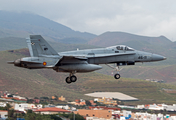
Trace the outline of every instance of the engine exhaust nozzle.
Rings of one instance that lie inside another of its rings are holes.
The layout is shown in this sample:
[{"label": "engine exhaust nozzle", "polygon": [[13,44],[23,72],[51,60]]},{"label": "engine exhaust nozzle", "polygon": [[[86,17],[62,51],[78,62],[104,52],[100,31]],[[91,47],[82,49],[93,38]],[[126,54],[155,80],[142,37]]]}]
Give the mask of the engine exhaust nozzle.
[{"label": "engine exhaust nozzle", "polygon": [[20,67],[21,67],[21,59],[18,59],[14,61],[14,65]]}]

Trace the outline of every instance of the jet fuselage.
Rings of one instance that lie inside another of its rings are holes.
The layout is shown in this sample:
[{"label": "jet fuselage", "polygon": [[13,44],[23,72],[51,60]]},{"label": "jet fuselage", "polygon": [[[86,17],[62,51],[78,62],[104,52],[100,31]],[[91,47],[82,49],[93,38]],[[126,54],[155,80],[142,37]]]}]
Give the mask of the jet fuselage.
[{"label": "jet fuselage", "polygon": [[[136,62],[151,62],[156,61],[165,60],[166,58],[160,55],[154,54],[152,53],[135,50],[126,46],[122,45],[116,45],[118,46],[114,46],[105,48],[92,49],[82,50],[72,51],[64,52],[60,52],[59,55],[64,56],[82,56],[86,57],[89,64],[105,64],[116,63],[120,65],[129,65]],[[122,49],[117,49],[120,47]]]},{"label": "jet fuselage", "polygon": [[[102,68],[103,67],[98,64],[108,64],[115,63],[117,67],[115,69],[119,72],[118,68],[120,66],[127,65],[135,65],[136,62],[149,62],[165,60],[166,58],[160,55],[155,54],[147,52],[139,51],[124,45],[110,46],[112,47],[102,48],[92,49],[82,50],[70,51],[57,53],[43,38],[41,35],[30,35],[30,37],[27,41],[28,46],[30,54],[31,57],[27,57],[8,62],[8,63],[13,64],[18,67],[21,67],[31,69],[36,69],[47,68],[55,70],[57,72],[68,72],[70,73],[69,77],[65,78],[67,83],[75,82],[77,79],[75,75],[74,74],[78,72],[89,72],[97,70]],[[115,79],[119,79],[120,78],[120,74],[118,73],[114,75]]]}]

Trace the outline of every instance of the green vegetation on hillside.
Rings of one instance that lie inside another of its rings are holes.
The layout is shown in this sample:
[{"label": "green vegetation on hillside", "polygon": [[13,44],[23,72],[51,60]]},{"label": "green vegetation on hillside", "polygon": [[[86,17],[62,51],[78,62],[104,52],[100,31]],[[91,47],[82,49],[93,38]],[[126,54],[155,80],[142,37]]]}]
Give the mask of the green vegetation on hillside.
[{"label": "green vegetation on hillside", "polygon": [[[0,47],[0,51],[11,50],[26,48],[27,48],[27,45],[25,37],[30,37],[28,36],[23,37],[25,38],[11,37],[0,38],[0,43],[1,41]],[[80,49],[80,50],[83,49],[89,49],[96,48],[96,46],[89,45],[85,44],[70,44],[60,43],[44,37],[54,49],[58,52],[68,51]]]},{"label": "green vegetation on hillside", "polygon": [[[148,79],[163,80],[167,83],[174,84],[176,84],[176,77],[175,79],[176,73],[176,65],[159,65],[159,62],[154,62],[156,63],[143,63],[145,64],[139,63],[134,66],[122,66],[119,68],[123,68],[120,72],[122,77],[131,78],[141,79],[145,80]],[[98,73],[110,75],[113,73],[117,72],[111,68],[105,65],[103,65],[103,69],[97,71]]]},{"label": "green vegetation on hillside", "polygon": [[105,47],[117,45],[126,45],[135,49],[138,50],[149,52],[165,56],[166,58],[167,56],[167,60],[166,60],[161,64],[168,65],[175,64],[176,54],[175,56],[176,50],[176,44],[170,40],[163,36],[155,37],[142,36],[128,33],[122,32],[106,32],[100,35],[88,42],[89,44],[93,45],[97,45],[103,47],[103,46]]},{"label": "green vegetation on hillside", "polygon": [[169,94],[162,91],[162,88],[169,89],[176,89],[175,85],[171,85],[162,83],[153,83],[138,79],[122,78],[120,80],[116,80],[111,76],[105,75],[98,73],[94,72],[88,73],[77,74],[78,80],[76,83],[68,84],[65,81],[65,77],[68,76],[68,73],[58,73],[52,70],[45,69],[39,70],[32,70],[21,68],[16,67],[12,65],[7,64],[6,61],[15,60],[22,57],[30,53],[26,49],[16,50],[12,52],[4,51],[0,52],[0,65],[1,63],[0,72],[0,91],[9,91],[10,93],[14,93],[18,92],[20,96],[33,97],[41,97],[46,96],[51,97],[52,95],[63,96],[68,100],[73,100],[81,98],[86,99],[94,99],[83,94],[94,92],[121,92],[140,99],[140,101],[134,103],[146,102],[147,103],[175,103],[176,98],[176,94]]}]

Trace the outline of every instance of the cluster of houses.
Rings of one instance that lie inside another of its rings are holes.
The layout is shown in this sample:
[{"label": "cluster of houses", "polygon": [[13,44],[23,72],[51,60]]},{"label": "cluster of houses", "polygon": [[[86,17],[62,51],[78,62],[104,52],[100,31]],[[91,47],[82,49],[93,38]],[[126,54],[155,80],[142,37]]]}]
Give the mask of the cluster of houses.
[{"label": "cluster of houses", "polygon": [[155,82],[162,83],[166,83],[166,81],[157,79],[146,79],[146,81]]},{"label": "cluster of houses", "polygon": [[8,101],[11,102],[9,101],[13,102],[11,101],[16,102],[27,102],[27,99],[24,97],[19,96],[14,94],[9,94],[11,93],[4,92],[4,93],[0,98],[1,101],[5,100],[3,101]]},{"label": "cluster of houses", "polygon": [[[63,114],[68,114],[72,113],[81,115],[87,120],[176,120],[176,115],[172,114],[164,114],[158,113],[159,114],[150,113],[146,112],[148,111],[143,112],[141,111],[140,113],[140,110],[155,110],[162,111],[160,110],[171,111],[176,111],[176,104],[171,105],[161,104],[138,105],[136,106],[118,105],[117,100],[114,100],[110,98],[104,98],[106,97],[98,98],[93,99],[95,100],[90,100],[91,106],[86,107],[83,109],[78,109],[77,105],[78,106],[86,106],[86,101],[82,99],[78,99],[73,102],[68,102],[68,104],[62,105],[50,105],[52,104],[46,105],[30,103],[24,103],[24,101],[27,101],[26,98],[18,96],[12,96],[9,94],[3,94],[5,95],[1,96],[0,103],[0,107],[5,107],[7,103],[11,105],[13,109],[17,112],[22,112],[26,113],[27,110],[31,110],[36,113],[45,114],[56,114],[60,113]],[[0,110],[0,120],[2,119],[6,119],[7,117],[8,111],[6,111]],[[12,99],[10,99],[14,101],[10,101],[9,97],[10,98],[15,98],[13,97],[17,98],[18,102],[17,102]],[[97,102],[104,105],[106,106],[97,106],[96,104]],[[65,101],[65,99],[62,95],[59,99]],[[52,99],[56,99],[53,95]],[[111,107],[105,107],[107,106],[113,106]],[[133,110],[139,110],[135,112]]]},{"label": "cluster of houses", "polygon": [[[117,100],[114,100],[110,98],[106,98],[105,97],[101,98],[96,98],[93,100],[89,100],[89,102],[90,102],[92,106],[96,106],[97,105],[96,102],[100,103],[101,104],[115,106],[117,105]],[[86,101],[82,99],[78,99],[72,102],[67,102],[71,104],[80,106],[81,105],[86,105]]]},{"label": "cluster of houses", "polygon": [[[77,114],[84,116],[86,120],[129,120],[176,120],[176,115],[170,115],[168,114],[164,115],[159,113],[159,114],[150,113],[144,112],[133,112],[129,110],[122,110],[122,108],[132,108],[131,106],[122,106],[118,105],[118,107],[114,107],[96,106],[90,106],[86,109],[78,109],[75,107],[71,107],[68,105],[59,105],[55,106],[53,105],[48,106],[44,106],[40,104],[35,104],[23,103],[17,104],[19,103],[11,103],[12,107],[15,111],[22,112],[26,113],[25,112],[30,109],[31,110],[33,110],[33,112],[43,114],[57,114],[59,113],[64,114],[68,114],[72,113]],[[176,112],[176,106],[174,105],[173,104],[172,109],[170,105],[162,104],[157,104],[159,105],[154,104],[150,105],[139,105],[133,108],[135,109],[140,109],[147,108],[151,110],[162,110],[166,108],[171,108],[167,110],[175,110]],[[7,118],[8,111],[0,111],[0,114],[1,118]],[[6,103],[2,102],[1,101],[0,105],[5,106]]]},{"label": "cluster of houses", "polygon": [[171,105],[163,104],[146,104],[148,105],[144,105],[130,106],[122,105],[118,105],[118,107],[123,108],[136,109],[140,109],[143,110],[141,109],[155,110],[164,110],[172,112],[172,111],[176,111],[176,104]]}]

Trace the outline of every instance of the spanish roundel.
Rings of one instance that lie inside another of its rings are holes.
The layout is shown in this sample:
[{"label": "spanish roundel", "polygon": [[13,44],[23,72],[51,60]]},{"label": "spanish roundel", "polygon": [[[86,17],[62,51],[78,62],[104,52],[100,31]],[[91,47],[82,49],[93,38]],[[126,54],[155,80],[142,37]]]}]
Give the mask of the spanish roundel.
[{"label": "spanish roundel", "polygon": [[43,65],[46,66],[48,64],[45,62],[43,62]]}]

